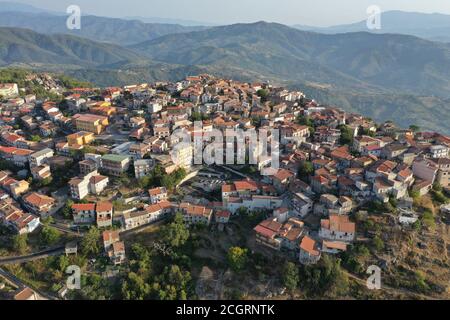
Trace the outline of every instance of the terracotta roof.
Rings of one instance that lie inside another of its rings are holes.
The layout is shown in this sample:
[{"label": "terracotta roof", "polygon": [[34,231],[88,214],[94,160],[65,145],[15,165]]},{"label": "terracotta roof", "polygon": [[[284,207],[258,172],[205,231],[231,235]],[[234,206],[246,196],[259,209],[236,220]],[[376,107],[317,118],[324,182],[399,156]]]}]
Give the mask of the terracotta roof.
[{"label": "terracotta roof", "polygon": [[112,231],[106,230],[108,231],[104,231],[102,235],[103,241],[104,242],[116,242],[120,240],[120,236],[119,231]]},{"label": "terracotta roof", "polygon": [[27,300],[31,298],[35,293],[33,290],[28,287],[26,287],[23,289],[18,293],[14,296],[14,300]]},{"label": "terracotta roof", "polygon": [[34,192],[24,197],[24,200],[30,204],[37,207],[40,207],[52,204],[56,201],[52,198],[41,194],[35,193]]},{"label": "terracotta roof", "polygon": [[108,212],[112,210],[113,208],[113,204],[110,202],[98,202],[96,205],[96,211],[99,212]]},{"label": "terracotta roof", "polygon": [[95,204],[91,203],[87,203],[89,204],[73,204],[72,206],[72,210],[79,211],[94,211],[95,209]]},{"label": "terracotta roof", "polygon": [[320,254],[320,253],[316,248],[316,241],[307,236],[305,236],[302,240],[300,244],[300,249],[305,251],[309,253],[310,255],[319,256]]}]

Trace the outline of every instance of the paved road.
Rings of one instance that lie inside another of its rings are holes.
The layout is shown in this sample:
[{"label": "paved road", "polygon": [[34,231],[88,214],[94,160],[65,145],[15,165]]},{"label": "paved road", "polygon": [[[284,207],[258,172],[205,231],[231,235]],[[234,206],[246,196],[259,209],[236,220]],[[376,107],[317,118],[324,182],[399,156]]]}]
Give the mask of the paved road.
[{"label": "paved road", "polygon": [[65,246],[60,246],[62,247],[53,248],[39,252],[30,254],[30,255],[11,257],[0,257],[0,265],[15,264],[23,263],[31,261],[33,261],[46,258],[51,256],[55,256],[63,254],[65,250]]}]

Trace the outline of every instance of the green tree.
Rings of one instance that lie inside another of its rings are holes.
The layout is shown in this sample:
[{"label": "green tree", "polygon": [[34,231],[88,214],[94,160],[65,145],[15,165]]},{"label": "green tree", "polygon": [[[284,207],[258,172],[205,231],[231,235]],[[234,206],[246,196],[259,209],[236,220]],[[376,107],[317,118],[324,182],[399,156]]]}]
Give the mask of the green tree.
[{"label": "green tree", "polygon": [[260,89],[257,91],[257,95],[261,98],[261,102],[263,102],[267,101],[267,99],[269,95],[269,91],[265,89]]},{"label": "green tree", "polygon": [[27,234],[22,234],[24,235],[16,235],[12,237],[12,247],[15,252],[17,252],[22,255],[26,253],[28,249],[28,245],[27,240],[28,242],[28,238]]},{"label": "green tree", "polygon": [[420,131],[420,127],[416,125],[410,125],[409,128],[411,130],[414,132],[415,132],[415,133]]},{"label": "green tree", "polygon": [[384,249],[385,245],[384,246],[384,242],[379,236],[375,236],[372,241],[373,248],[378,252]]},{"label": "green tree", "polygon": [[60,238],[60,234],[59,231],[58,231],[53,228],[48,226],[44,226],[40,234],[40,241],[41,245],[45,246],[49,246],[53,245],[58,242]]},{"label": "green tree", "polygon": [[161,300],[187,300],[187,294],[191,280],[191,276],[188,271],[184,271],[177,265],[171,265],[164,268],[162,275],[157,278],[156,288],[159,288],[158,293],[158,298]]},{"label": "green tree", "polygon": [[314,173],[314,169],[313,164],[309,161],[304,161],[300,166],[298,171],[298,175],[300,179],[304,181],[308,181],[309,177]]},{"label": "green tree", "polygon": [[100,231],[95,227],[91,227],[88,232],[84,236],[81,243],[82,250],[83,254],[88,255],[98,255],[100,251],[99,240],[100,242]]},{"label": "green tree", "polygon": [[429,210],[428,209],[424,211],[422,215],[421,220],[422,225],[423,225],[430,229],[434,229],[436,224],[435,223],[435,219],[433,214],[434,213]]},{"label": "green tree", "polygon": [[231,247],[228,251],[227,258],[230,268],[235,271],[238,272],[242,270],[246,267],[248,260],[248,250],[240,247]]},{"label": "green tree", "polygon": [[353,130],[349,127],[345,125],[341,125],[339,128],[341,132],[340,143],[343,145],[349,145],[353,143]]},{"label": "green tree", "polygon": [[140,244],[136,243],[132,245],[132,253],[131,258],[130,265],[135,272],[141,275],[149,273],[149,272],[151,265],[151,258],[150,253],[147,248],[146,248]]},{"label": "green tree", "polygon": [[39,142],[43,139],[38,135],[32,135],[30,138],[31,141],[35,142]]},{"label": "green tree", "polygon": [[64,218],[68,219],[72,217],[72,207],[74,203],[73,201],[69,199],[66,203],[61,211],[61,212],[64,217]]},{"label": "green tree", "polygon": [[130,272],[122,284],[121,291],[123,299],[128,300],[143,300],[147,298],[150,292],[151,287],[145,282],[143,278],[134,272]]},{"label": "green tree", "polygon": [[161,240],[172,247],[179,247],[185,244],[188,239],[189,239],[190,233],[188,229],[185,225],[183,220],[183,216],[179,213],[177,213],[174,218],[173,222],[163,227],[160,232]]},{"label": "green tree", "polygon": [[282,280],[284,285],[288,290],[292,291],[296,289],[299,283],[299,272],[297,267],[294,263],[290,262],[286,262],[283,268]]}]

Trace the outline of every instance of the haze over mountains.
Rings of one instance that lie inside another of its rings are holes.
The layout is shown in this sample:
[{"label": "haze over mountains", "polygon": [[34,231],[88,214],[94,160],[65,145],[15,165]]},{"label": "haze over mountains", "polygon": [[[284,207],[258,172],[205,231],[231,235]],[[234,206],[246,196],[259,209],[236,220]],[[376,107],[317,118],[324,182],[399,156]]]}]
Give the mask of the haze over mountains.
[{"label": "haze over mountains", "polygon": [[450,42],[450,15],[435,13],[431,14],[411,12],[395,11],[388,11],[381,14],[381,30],[368,30],[366,20],[360,21],[355,23],[322,28],[318,27],[313,27],[301,25],[295,25],[296,28],[307,31],[312,31],[331,34],[353,32],[389,33],[411,35],[437,41]]},{"label": "haze over mountains", "polygon": [[[139,21],[90,16],[83,16],[81,30],[68,30],[65,25],[66,17],[40,12],[4,12],[0,12],[0,27],[0,39],[0,66],[21,65],[55,71],[63,71],[80,78],[103,85],[123,84],[133,82],[161,80],[177,80],[189,74],[208,72],[222,76],[245,80],[268,80],[303,90],[322,103],[335,104],[349,110],[357,111],[379,120],[391,119],[404,126],[415,123],[425,128],[450,133],[449,123],[450,105],[450,44],[428,40],[408,35],[390,34],[376,34],[365,32],[337,34],[325,34],[300,30],[279,24],[262,22],[215,27],[187,27],[179,25],[146,23]],[[445,19],[438,19],[432,26],[445,28]]]}]

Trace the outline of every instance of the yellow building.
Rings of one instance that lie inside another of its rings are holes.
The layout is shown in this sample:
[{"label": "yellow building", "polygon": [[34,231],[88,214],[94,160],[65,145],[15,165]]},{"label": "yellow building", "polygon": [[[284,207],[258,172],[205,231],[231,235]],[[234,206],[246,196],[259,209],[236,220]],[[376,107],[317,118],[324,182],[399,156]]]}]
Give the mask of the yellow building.
[{"label": "yellow building", "polygon": [[97,134],[99,134],[108,126],[109,122],[107,117],[98,115],[90,114],[78,114],[72,117],[75,123],[76,128],[81,131],[86,131],[91,132]]},{"label": "yellow building", "polygon": [[95,137],[93,133],[91,132],[81,131],[67,136],[67,140],[70,146],[71,145],[81,145],[81,146],[89,144],[93,141],[94,141]]}]

